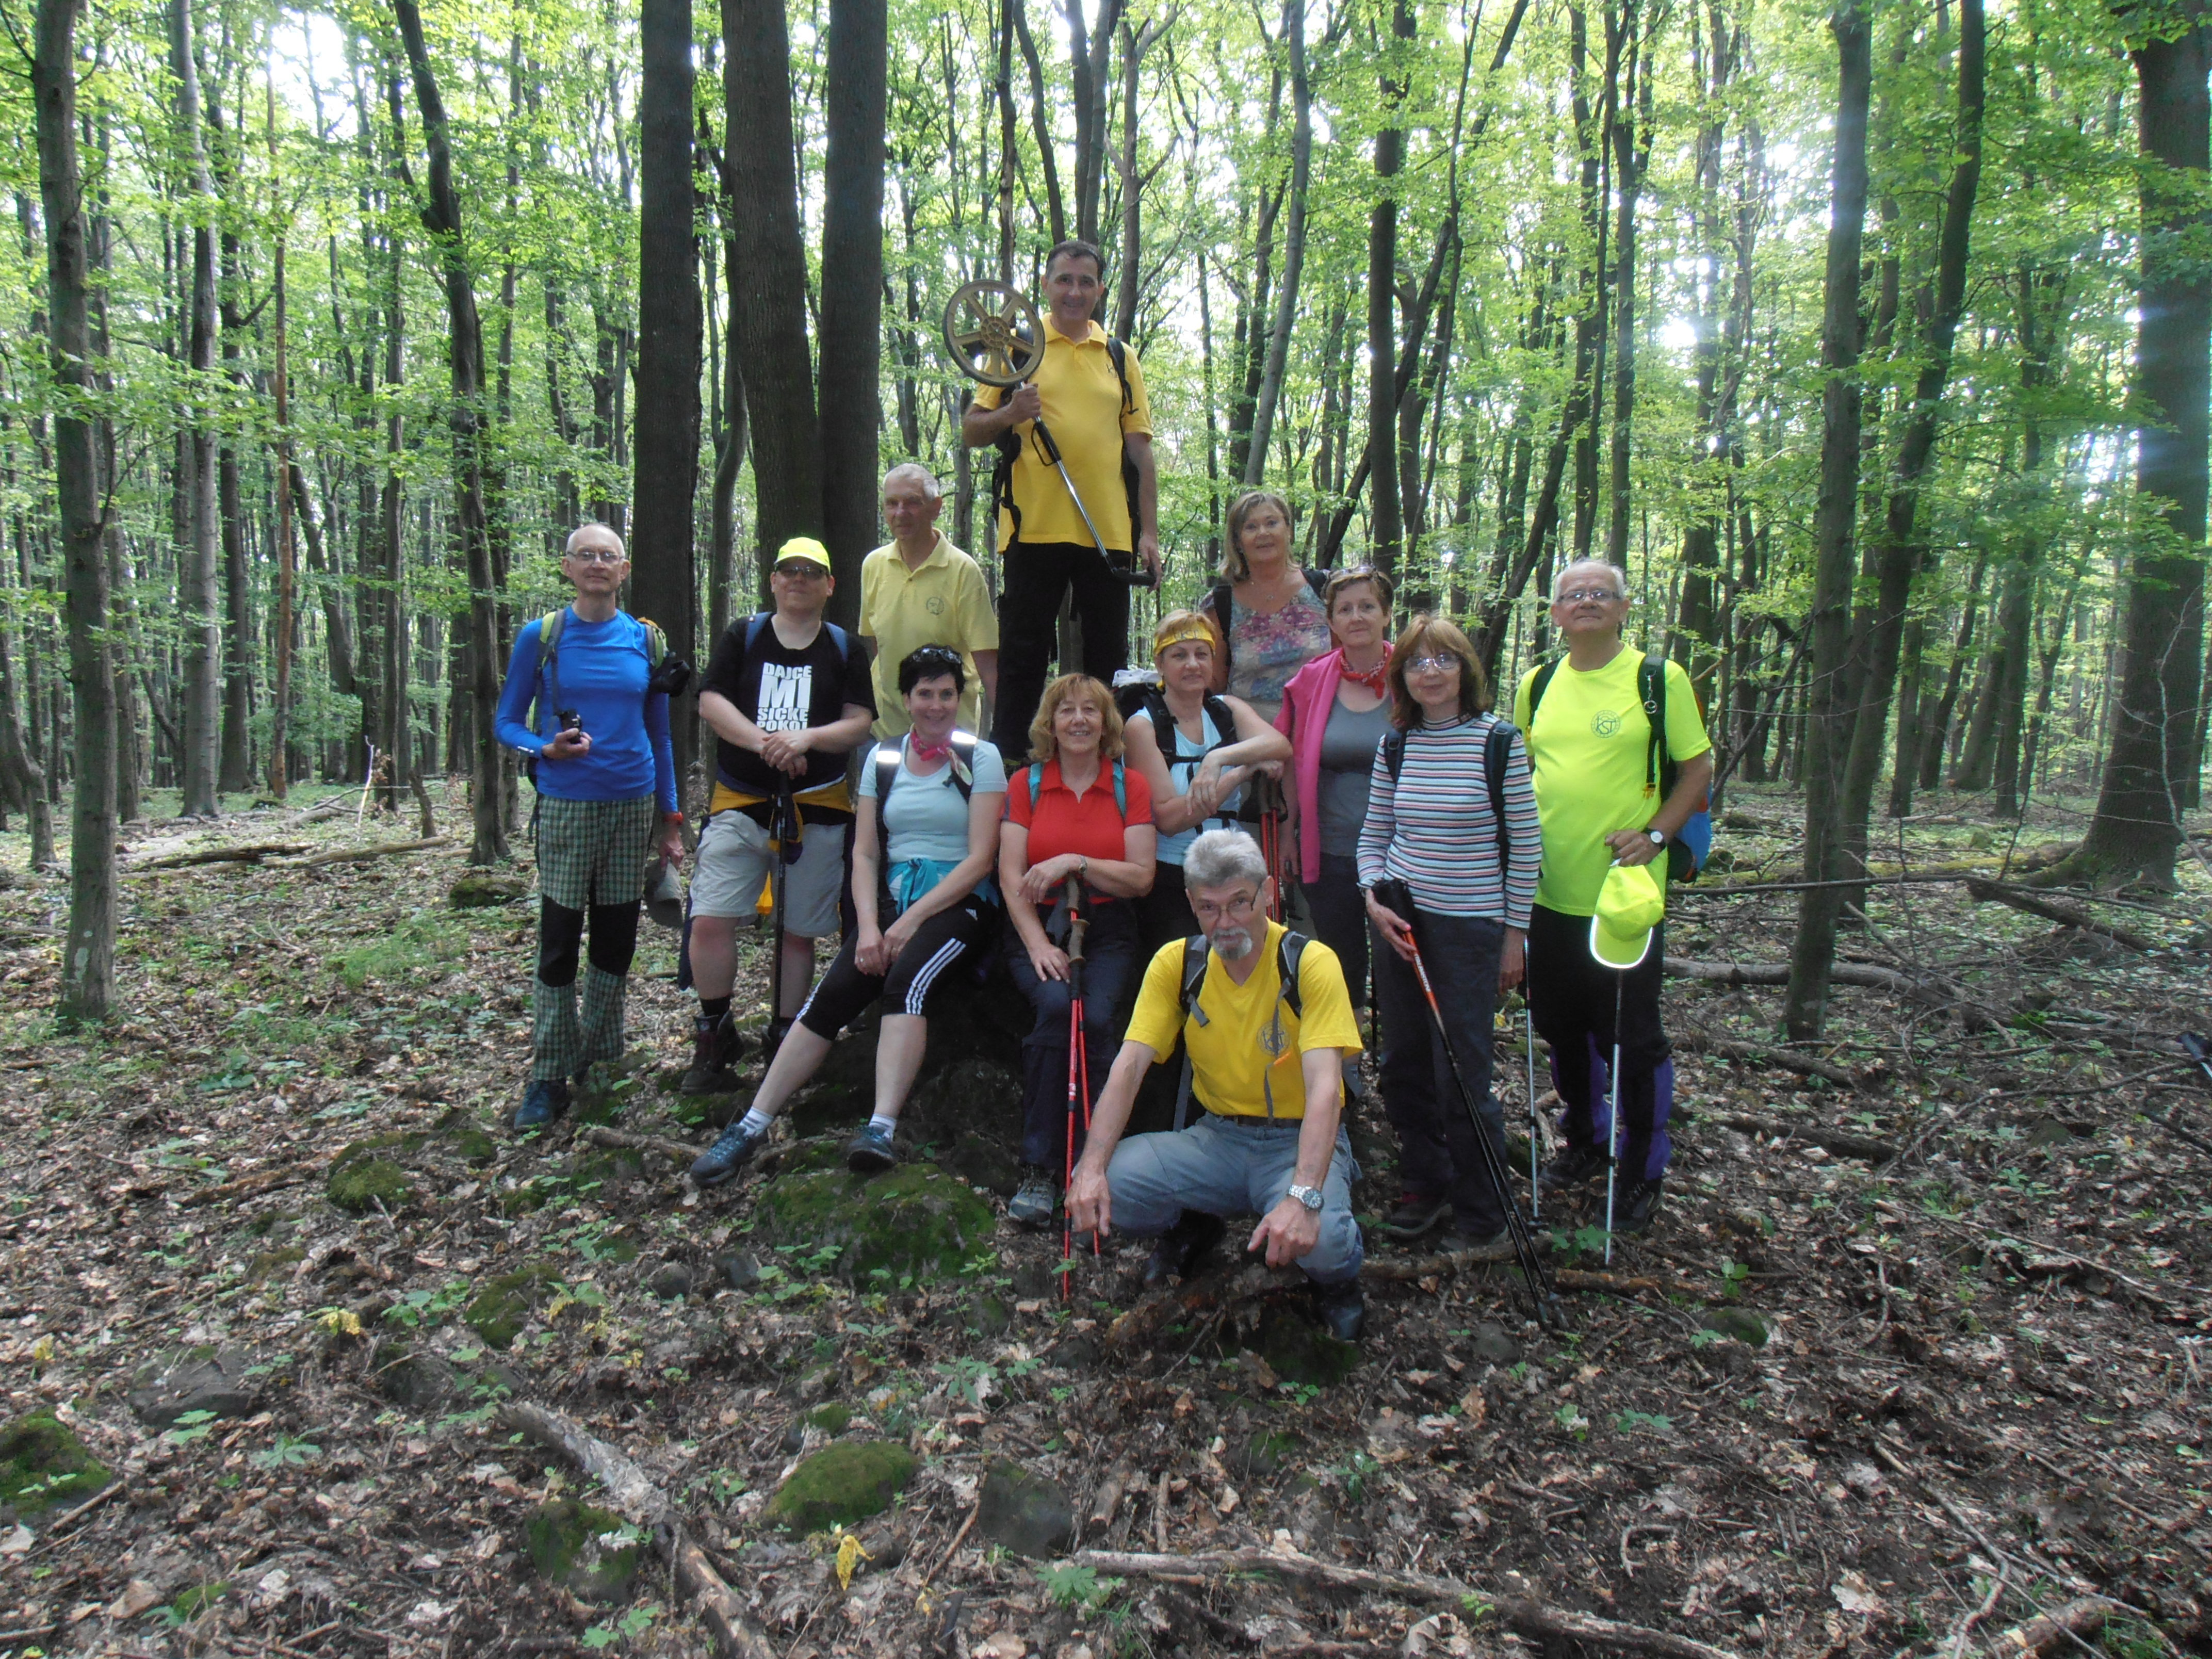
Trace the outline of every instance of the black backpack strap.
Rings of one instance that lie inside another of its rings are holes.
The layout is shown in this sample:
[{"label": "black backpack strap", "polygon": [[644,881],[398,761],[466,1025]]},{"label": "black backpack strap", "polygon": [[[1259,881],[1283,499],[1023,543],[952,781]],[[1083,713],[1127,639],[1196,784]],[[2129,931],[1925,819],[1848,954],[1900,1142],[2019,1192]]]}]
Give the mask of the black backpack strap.
[{"label": "black backpack strap", "polygon": [[1517,727],[1501,718],[1495,718],[1485,739],[1485,765],[1487,792],[1495,824],[1499,872],[1502,882],[1510,866],[1510,842],[1506,818],[1505,797],[1505,774],[1509,768],[1513,741],[1517,735]]},{"label": "black backpack strap", "polygon": [[951,734],[951,774],[955,786],[964,802],[972,799],[974,782],[974,759],[977,738],[974,735],[956,730]]},{"label": "black backpack strap", "polygon": [[[1185,939],[1179,998],[1182,1024],[1187,1025],[1194,1012],[1202,1024],[1206,1023],[1203,1012],[1196,1006],[1206,979],[1209,960],[1210,941],[1201,933]],[[1175,1130],[1181,1131],[1187,1123],[1193,1080],[1192,1066],[1186,1042],[1173,1124]]]},{"label": "black backpack strap", "polygon": [[1406,743],[1405,732],[1394,726],[1385,735],[1382,741],[1382,749],[1389,775],[1394,783],[1398,780],[1403,763]]},{"label": "black backpack strap", "polygon": [[1639,694],[1650,728],[1647,769],[1647,793],[1656,793],[1662,801],[1672,791],[1674,766],[1665,738],[1666,656],[1656,648],[1644,655],[1638,668]]},{"label": "black backpack strap", "polygon": [[884,833],[884,817],[885,805],[902,759],[902,743],[901,739],[878,745],[872,757],[877,807],[878,831],[879,841],[888,841]]},{"label": "black backpack strap", "polygon": [[1308,937],[1291,930],[1285,930],[1278,945],[1278,966],[1280,988],[1279,994],[1295,1017],[1302,1018],[1302,988],[1299,977],[1304,951],[1310,941]]}]

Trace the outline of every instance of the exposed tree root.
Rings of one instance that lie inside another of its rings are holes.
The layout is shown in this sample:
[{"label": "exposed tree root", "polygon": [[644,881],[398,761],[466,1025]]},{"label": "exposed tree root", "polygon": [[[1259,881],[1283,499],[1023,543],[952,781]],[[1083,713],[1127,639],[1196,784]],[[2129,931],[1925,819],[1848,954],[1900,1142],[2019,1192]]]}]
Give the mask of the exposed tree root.
[{"label": "exposed tree root", "polygon": [[309,868],[339,863],[362,862],[392,855],[439,848],[448,844],[451,837],[434,834],[412,840],[375,844],[360,848],[336,849],[306,857],[284,860],[282,868]]},{"label": "exposed tree root", "polygon": [[599,1146],[650,1152],[689,1165],[701,1155],[702,1148],[672,1139],[618,1129],[601,1125],[584,1125],[576,1129],[574,1138]]},{"label": "exposed tree root", "polygon": [[1662,1656],[1662,1659],[1733,1659],[1727,1650],[1668,1632],[1551,1607],[1526,1594],[1490,1592],[1448,1577],[1350,1567],[1294,1553],[1250,1548],[1188,1554],[1081,1551],[1072,1559],[1078,1564],[1112,1574],[1206,1582],[1235,1572],[1269,1572],[1327,1587],[1463,1607],[1488,1603],[1495,1607],[1504,1623],[1524,1634],[1571,1640],[1594,1646]]},{"label": "exposed tree root", "polygon": [[2101,937],[2147,955],[2162,950],[2161,942],[2137,931],[2098,919],[2079,905],[2044,898],[2016,886],[1985,879],[1970,878],[1965,883],[1969,893],[1977,902],[1996,902],[2028,914]]},{"label": "exposed tree root", "polygon": [[2020,1656],[2045,1655],[2096,1634],[2117,1605],[2105,1597],[2091,1595],[2077,1599],[2001,1633],[1990,1643],[1989,1650],[1995,1659],[2019,1659]]},{"label": "exposed tree root", "polygon": [[125,875],[228,862],[259,863],[264,858],[307,853],[311,843],[286,842],[266,842],[239,844],[165,854],[125,866],[118,872]]},{"label": "exposed tree root", "polygon": [[1709,1054],[1747,1064],[1775,1067],[1822,1079],[1850,1089],[1864,1088],[1864,1081],[1848,1066],[1777,1045],[1740,1041],[1717,1036],[1694,1028],[1680,1028],[1670,1033],[1674,1046],[1688,1052]]},{"label": "exposed tree root", "polygon": [[1747,1132],[1804,1142],[1838,1154],[1883,1164],[1899,1157],[1900,1149],[1889,1143],[1809,1125],[1749,1115],[1707,1111],[1684,1112],[1680,1115],[1686,1121],[1706,1121]]}]

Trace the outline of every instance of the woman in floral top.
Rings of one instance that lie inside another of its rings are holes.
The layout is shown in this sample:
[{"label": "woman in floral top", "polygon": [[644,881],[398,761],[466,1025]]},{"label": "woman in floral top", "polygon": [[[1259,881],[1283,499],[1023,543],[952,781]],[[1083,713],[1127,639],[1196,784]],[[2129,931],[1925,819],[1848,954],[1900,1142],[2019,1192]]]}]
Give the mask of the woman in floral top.
[{"label": "woman in floral top", "polygon": [[1241,495],[1230,507],[1226,520],[1225,583],[1213,589],[1209,605],[1227,642],[1224,689],[1250,705],[1271,723],[1283,699],[1285,685],[1307,662],[1331,650],[1334,643],[1316,580],[1291,560],[1292,529],[1288,502],[1273,491],[1251,490]]}]

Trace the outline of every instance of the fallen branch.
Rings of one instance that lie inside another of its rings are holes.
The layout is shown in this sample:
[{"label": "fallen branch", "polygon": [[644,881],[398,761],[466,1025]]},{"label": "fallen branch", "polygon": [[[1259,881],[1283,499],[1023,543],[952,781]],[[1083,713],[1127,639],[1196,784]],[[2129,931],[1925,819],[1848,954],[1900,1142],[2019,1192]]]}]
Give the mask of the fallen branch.
[{"label": "fallen branch", "polygon": [[1778,1046],[1720,1037],[1691,1027],[1670,1033],[1674,1047],[1694,1054],[1704,1054],[1744,1063],[1789,1070],[1802,1075],[1818,1077],[1854,1090],[1863,1086],[1861,1079],[1847,1066]]},{"label": "fallen branch", "polygon": [[1968,878],[1965,884],[1971,896],[1978,902],[1997,902],[2029,915],[2101,937],[2144,954],[2156,953],[2164,948],[2160,942],[2130,928],[2099,920],[2080,905],[2051,899],[2007,884],[1979,878]]},{"label": "fallen branch", "polygon": [[1646,1275],[1625,1275],[1605,1271],[1563,1268],[1555,1271],[1554,1279],[1557,1288],[1564,1291],[1587,1291],[1627,1295],[1643,1292],[1682,1295],[1702,1297],[1708,1293],[1686,1282]]},{"label": "fallen branch", "polygon": [[121,873],[130,875],[148,872],[227,862],[258,863],[263,858],[304,853],[312,843],[268,842],[231,845],[161,855],[125,867]]},{"label": "fallen branch", "polygon": [[653,1152],[689,1165],[701,1155],[701,1147],[664,1137],[623,1130],[599,1125],[580,1126],[574,1138],[605,1147],[627,1149]]},{"label": "fallen branch", "polygon": [[562,1413],[524,1401],[502,1406],[497,1418],[502,1427],[520,1432],[568,1458],[573,1464],[601,1481],[614,1508],[628,1520],[650,1532],[657,1547],[674,1570],[678,1586],[691,1599],[693,1609],[713,1632],[721,1650],[733,1659],[779,1659],[775,1647],[746,1616],[741,1602],[699,1547],[685,1533],[676,1508],[636,1464]]},{"label": "fallen branch", "polygon": [[2086,1639],[2099,1632],[2110,1614],[2118,1609],[2115,1603],[2102,1596],[2089,1595],[2078,1598],[2001,1633],[1989,1644],[1989,1652],[1998,1659],[2017,1659],[2017,1656],[2045,1655],[2071,1639]]},{"label": "fallen branch", "polygon": [[1993,862],[2004,872],[2030,873],[2056,865],[2078,850],[2081,842],[2070,841],[2033,848],[2007,864],[2003,860],[1975,859],[1911,868],[1892,864],[1869,865],[1866,877],[1807,881],[1797,869],[1784,867],[1771,879],[1708,885],[1705,884],[1680,890],[1674,896],[1693,899],[1851,887],[1875,888],[1901,885],[1957,884],[1990,868]]},{"label": "fallen branch", "polygon": [[222,1184],[190,1193],[178,1200],[179,1207],[192,1207],[263,1193],[308,1180],[327,1165],[328,1158],[310,1164],[255,1171]]},{"label": "fallen branch", "polygon": [[1212,1581],[1229,1572],[1270,1572],[1334,1589],[1364,1591],[1406,1600],[1459,1606],[1492,1604],[1506,1625],[1525,1634],[1572,1640],[1593,1645],[1661,1656],[1662,1659],[1732,1659],[1726,1650],[1672,1633],[1547,1607],[1530,1595],[1489,1593],[1456,1580],[1419,1574],[1350,1567],[1294,1553],[1249,1548],[1187,1554],[1083,1551],[1070,1558],[1074,1564],[1115,1575]]},{"label": "fallen branch", "polygon": [[315,867],[339,863],[367,861],[391,855],[429,849],[448,844],[451,837],[442,835],[433,836],[398,842],[380,843],[359,848],[331,850],[302,858],[285,860],[278,867],[291,869]]},{"label": "fallen branch", "polygon": [[[1787,963],[1743,963],[1705,962],[1668,956],[1662,963],[1665,976],[1737,987],[1781,987],[1788,985],[1790,970]],[[1906,994],[1935,994],[1944,989],[1942,981],[1932,978],[1923,979],[1894,969],[1871,964],[1838,963],[1831,969],[1831,982],[1842,985],[1889,990]]]},{"label": "fallen branch", "polygon": [[1886,1163],[1899,1156],[1899,1149],[1889,1143],[1808,1125],[1748,1115],[1702,1111],[1679,1113],[1686,1121],[1707,1121],[1741,1131],[1804,1142],[1838,1154],[1879,1163]]}]

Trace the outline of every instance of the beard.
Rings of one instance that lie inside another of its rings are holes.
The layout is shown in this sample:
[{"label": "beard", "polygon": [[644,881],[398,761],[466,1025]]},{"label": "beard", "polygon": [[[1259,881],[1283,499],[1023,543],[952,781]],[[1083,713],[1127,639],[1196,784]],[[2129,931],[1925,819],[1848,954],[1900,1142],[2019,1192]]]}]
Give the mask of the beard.
[{"label": "beard", "polygon": [[1252,951],[1255,941],[1250,928],[1234,925],[1224,925],[1216,927],[1208,936],[1209,945],[1225,961],[1240,961]]}]

